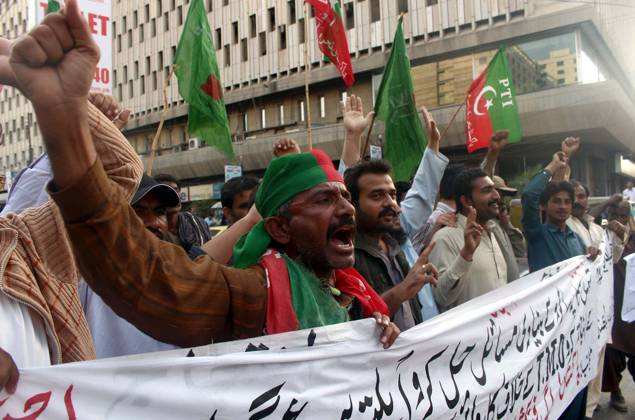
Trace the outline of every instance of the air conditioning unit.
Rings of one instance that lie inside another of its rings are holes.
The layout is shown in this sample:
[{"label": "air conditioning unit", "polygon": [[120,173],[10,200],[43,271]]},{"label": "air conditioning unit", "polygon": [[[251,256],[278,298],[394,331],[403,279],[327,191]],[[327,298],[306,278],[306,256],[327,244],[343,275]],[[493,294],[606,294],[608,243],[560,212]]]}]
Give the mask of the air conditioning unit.
[{"label": "air conditioning unit", "polygon": [[232,139],[234,143],[241,143],[245,141],[245,137],[243,133],[241,133],[233,135],[233,139]]},{"label": "air conditioning unit", "polygon": [[200,139],[196,138],[190,138],[188,144],[188,150],[190,150],[197,149],[201,147],[201,143]]}]

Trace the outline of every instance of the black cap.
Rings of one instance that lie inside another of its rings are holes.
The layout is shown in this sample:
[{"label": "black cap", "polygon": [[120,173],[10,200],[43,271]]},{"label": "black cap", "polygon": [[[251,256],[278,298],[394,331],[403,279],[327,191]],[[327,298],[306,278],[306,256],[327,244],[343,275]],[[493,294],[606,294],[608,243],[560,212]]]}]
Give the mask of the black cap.
[{"label": "black cap", "polygon": [[180,198],[177,192],[171,187],[165,184],[160,184],[152,177],[144,173],[138,189],[132,199],[131,204],[134,205],[151,191],[158,195],[159,198],[166,207],[176,207],[180,205]]}]

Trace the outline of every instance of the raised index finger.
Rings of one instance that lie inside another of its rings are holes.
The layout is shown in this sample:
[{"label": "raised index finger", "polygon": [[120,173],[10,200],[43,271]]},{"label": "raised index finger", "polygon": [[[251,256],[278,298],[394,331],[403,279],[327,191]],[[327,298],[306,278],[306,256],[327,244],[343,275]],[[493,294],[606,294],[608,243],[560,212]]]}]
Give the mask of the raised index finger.
[{"label": "raised index finger", "polygon": [[419,257],[417,261],[417,264],[425,265],[428,261],[429,256],[435,247],[436,245],[436,241],[432,241],[424,250]]}]

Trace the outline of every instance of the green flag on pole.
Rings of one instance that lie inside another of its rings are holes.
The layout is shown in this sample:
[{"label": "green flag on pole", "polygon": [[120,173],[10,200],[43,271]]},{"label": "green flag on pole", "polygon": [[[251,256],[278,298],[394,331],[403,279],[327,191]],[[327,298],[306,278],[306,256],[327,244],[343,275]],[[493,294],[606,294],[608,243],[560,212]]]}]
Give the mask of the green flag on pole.
[{"label": "green flag on pole", "polygon": [[54,0],[48,0],[47,6],[47,10],[46,14],[52,13],[56,12],[60,10],[60,5],[58,1]]},{"label": "green flag on pole", "polygon": [[190,136],[198,138],[210,145],[215,147],[230,158],[234,157],[227,114],[223,99],[223,87],[221,83],[211,32],[204,7],[203,0],[192,0],[176,52],[175,61],[175,71],[178,81],[179,93],[188,104],[188,131]]},{"label": "green flag on pole", "polygon": [[375,105],[376,119],[382,120],[385,125],[383,156],[393,164],[393,175],[395,181],[409,181],[414,174],[424,153],[427,142],[427,136],[423,127],[416,108],[410,71],[410,63],[406,51],[406,46],[403,34],[402,20],[400,17],[395,35],[390,56],[384,71],[381,84],[379,88]]}]

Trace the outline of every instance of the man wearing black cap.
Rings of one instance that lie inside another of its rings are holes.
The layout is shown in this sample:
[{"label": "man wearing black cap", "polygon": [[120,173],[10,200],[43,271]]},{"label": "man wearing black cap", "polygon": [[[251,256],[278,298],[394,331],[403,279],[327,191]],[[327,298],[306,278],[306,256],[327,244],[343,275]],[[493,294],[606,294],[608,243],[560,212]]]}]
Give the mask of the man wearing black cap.
[{"label": "man wearing black cap", "polygon": [[144,173],[139,187],[132,199],[131,205],[139,218],[143,221],[145,228],[153,233],[160,239],[179,244],[178,239],[168,231],[167,208],[175,207],[180,205],[180,200],[177,192],[171,187],[165,184],[160,184],[153,178]]}]

